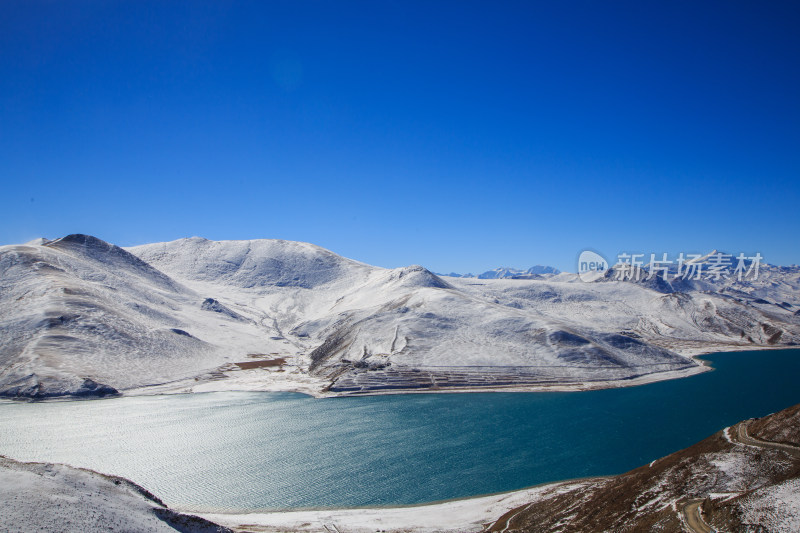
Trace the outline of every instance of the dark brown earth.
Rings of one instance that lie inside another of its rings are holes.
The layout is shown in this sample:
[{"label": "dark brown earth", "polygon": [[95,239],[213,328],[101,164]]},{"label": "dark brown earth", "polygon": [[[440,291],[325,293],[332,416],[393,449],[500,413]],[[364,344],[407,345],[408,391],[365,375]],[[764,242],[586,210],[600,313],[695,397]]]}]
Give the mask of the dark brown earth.
[{"label": "dark brown earth", "polygon": [[750,436],[763,440],[789,444],[795,444],[800,443],[800,424],[786,423],[788,418],[795,420],[800,420],[800,404],[781,411],[786,415],[778,416],[769,416],[754,420],[748,425],[748,432]]},{"label": "dark brown earth", "polygon": [[280,367],[286,363],[286,358],[276,358],[274,359],[255,361],[251,361],[235,363],[235,365],[239,367],[239,369],[245,370],[259,368],[276,367]]}]

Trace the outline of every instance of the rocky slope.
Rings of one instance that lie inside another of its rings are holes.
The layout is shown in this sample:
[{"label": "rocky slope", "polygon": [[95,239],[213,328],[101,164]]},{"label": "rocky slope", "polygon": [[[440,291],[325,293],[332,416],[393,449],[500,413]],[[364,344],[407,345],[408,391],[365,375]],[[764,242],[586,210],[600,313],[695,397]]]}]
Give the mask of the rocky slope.
[{"label": "rocky slope", "polygon": [[508,512],[486,529],[491,532],[586,531],[665,531],[736,531],[791,532],[800,530],[800,404],[760,419],[745,421],[723,430],[693,446],[617,477],[556,484],[537,495],[537,499]]}]

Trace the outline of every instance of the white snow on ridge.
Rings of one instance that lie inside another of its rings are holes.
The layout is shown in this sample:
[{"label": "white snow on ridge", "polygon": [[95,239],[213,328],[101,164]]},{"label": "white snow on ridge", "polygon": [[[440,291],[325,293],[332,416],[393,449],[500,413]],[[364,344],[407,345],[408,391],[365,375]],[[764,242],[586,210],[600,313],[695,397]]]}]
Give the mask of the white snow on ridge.
[{"label": "white snow on ridge", "polygon": [[[406,390],[452,390],[487,387],[592,386],[699,370],[695,361],[677,354],[789,344],[800,340],[798,273],[767,266],[763,285],[725,286],[718,291],[660,292],[642,284],[608,281],[582,284],[573,273],[531,280],[440,278],[419,265],[387,270],[348,259],[314,245],[283,240],[211,241],[195,237],[122,249],[91,237],[75,235],[52,241],[0,248],[0,394],[42,397],[65,394],[88,394],[152,387],[207,390],[213,380],[227,376],[228,384],[250,390],[301,390],[319,393],[327,383],[332,393]],[[239,371],[233,363],[281,358],[281,365]]]},{"label": "white snow on ridge", "polygon": [[211,241],[196,237],[164,243],[151,244],[128,248],[130,252],[178,278],[212,282],[244,289],[268,286],[314,288],[331,282],[362,277],[377,268],[342,257],[315,245],[300,242],[266,239],[247,241]]}]

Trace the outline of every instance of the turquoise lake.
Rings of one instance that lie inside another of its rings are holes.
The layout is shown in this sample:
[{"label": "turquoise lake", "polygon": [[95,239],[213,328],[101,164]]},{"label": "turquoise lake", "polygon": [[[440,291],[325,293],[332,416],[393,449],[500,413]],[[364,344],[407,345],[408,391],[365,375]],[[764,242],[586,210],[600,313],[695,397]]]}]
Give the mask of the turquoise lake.
[{"label": "turquoise lake", "polygon": [[415,504],[513,490],[541,483],[577,477],[622,473],[690,445],[741,419],[762,416],[800,402],[800,349],[713,354],[705,357],[716,370],[688,378],[628,388],[584,392],[425,394],[319,399],[292,393],[254,393],[236,392],[120,398],[104,400],[36,403],[0,402],[0,453],[19,460],[61,462],[127,477],[151,490],[171,506],[193,511],[241,511]]}]

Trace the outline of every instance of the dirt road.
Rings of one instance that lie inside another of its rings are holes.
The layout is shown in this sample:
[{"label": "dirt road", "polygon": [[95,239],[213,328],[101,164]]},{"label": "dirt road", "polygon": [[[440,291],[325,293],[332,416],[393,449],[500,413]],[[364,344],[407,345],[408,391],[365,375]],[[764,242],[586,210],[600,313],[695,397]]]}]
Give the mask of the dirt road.
[{"label": "dirt road", "polygon": [[711,533],[714,531],[703,519],[700,513],[700,505],[702,504],[702,500],[691,500],[682,506],[682,513],[689,528],[695,533]]}]

